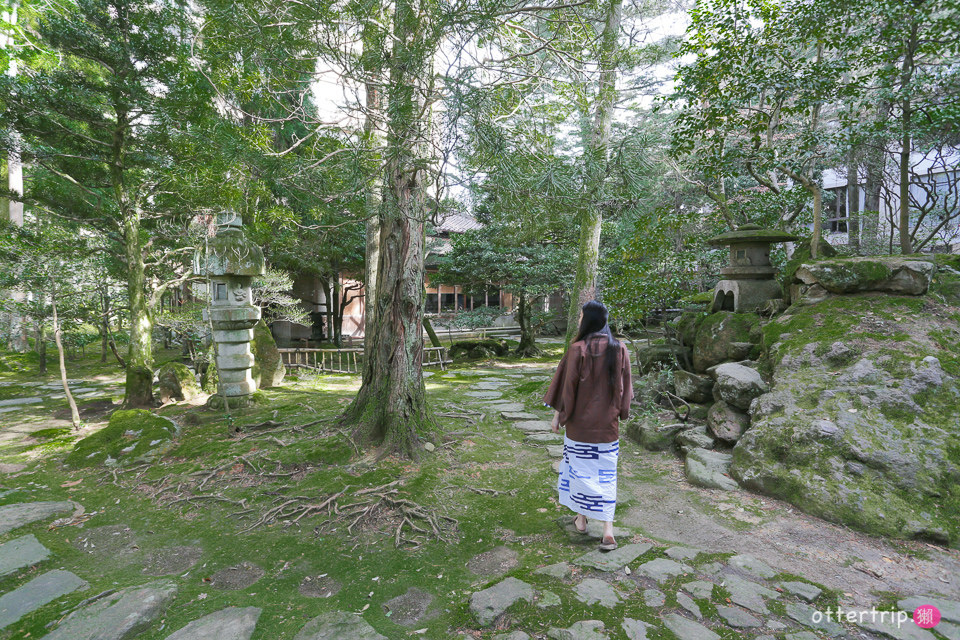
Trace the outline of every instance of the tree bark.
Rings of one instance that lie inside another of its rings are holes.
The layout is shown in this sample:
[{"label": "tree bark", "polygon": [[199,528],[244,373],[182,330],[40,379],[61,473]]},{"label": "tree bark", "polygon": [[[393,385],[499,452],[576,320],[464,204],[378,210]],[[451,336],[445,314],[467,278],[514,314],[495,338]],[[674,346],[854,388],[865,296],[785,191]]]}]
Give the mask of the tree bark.
[{"label": "tree bark", "polygon": [[588,196],[581,226],[577,266],[567,319],[566,342],[568,346],[576,334],[580,310],[583,304],[597,296],[597,280],[602,219],[601,199],[603,191],[602,184],[605,176],[613,112],[618,94],[616,90],[619,35],[623,0],[607,0],[604,29],[601,35],[599,63],[600,74],[598,92],[596,100],[593,126],[585,154],[585,179]]},{"label": "tree bark", "polygon": [[37,323],[37,334],[35,348],[38,355],[38,371],[41,375],[47,373],[47,349],[45,329],[42,320]]},{"label": "tree bark", "polygon": [[542,353],[540,349],[536,346],[535,337],[535,329],[531,322],[531,300],[529,300],[527,295],[522,292],[518,294],[518,302],[517,319],[520,326],[521,334],[519,344],[515,352],[518,355],[522,357],[534,357]]},{"label": "tree bark", "polygon": [[80,425],[80,418],[76,403],[68,384],[66,372],[64,353],[61,337],[61,328],[59,323],[55,297],[55,293],[51,292],[54,339],[58,352],[60,376],[65,395],[70,408],[72,425],[75,429],[79,429]]},{"label": "tree bark", "polygon": [[856,255],[860,253],[860,221],[859,216],[860,212],[859,161],[856,147],[852,146],[848,151],[847,172],[847,221],[848,245]]},{"label": "tree bark", "polygon": [[901,73],[902,109],[902,128],[901,147],[899,155],[899,234],[901,253],[906,254],[912,253],[912,231],[910,222],[909,201],[910,171],[910,158],[912,147],[912,106],[908,91],[908,87],[914,71],[914,55],[917,47],[918,27],[915,18],[910,26],[910,33],[904,44],[904,56]]},{"label": "tree bark", "polygon": [[427,411],[422,371],[424,292],[424,257],[429,153],[432,125],[430,114],[433,68],[436,39],[429,0],[397,0],[393,20],[393,51],[389,61],[389,114],[383,202],[380,212],[380,252],[378,264],[374,328],[364,363],[363,382],[356,398],[343,416],[345,421],[353,424],[352,437],[361,444],[380,447],[380,456],[395,452],[417,458],[421,436],[433,427]]},{"label": "tree bark", "polygon": [[383,25],[385,20],[381,3],[372,3],[368,10],[376,12],[365,21],[362,33],[363,50],[361,61],[365,77],[366,107],[364,129],[369,179],[366,186],[365,203],[366,222],[365,226],[364,333],[364,346],[372,341],[372,333],[375,329],[375,320],[377,277],[380,248],[380,210],[382,203],[383,180],[382,151],[385,141],[383,120],[385,95],[382,88],[385,38]]}]

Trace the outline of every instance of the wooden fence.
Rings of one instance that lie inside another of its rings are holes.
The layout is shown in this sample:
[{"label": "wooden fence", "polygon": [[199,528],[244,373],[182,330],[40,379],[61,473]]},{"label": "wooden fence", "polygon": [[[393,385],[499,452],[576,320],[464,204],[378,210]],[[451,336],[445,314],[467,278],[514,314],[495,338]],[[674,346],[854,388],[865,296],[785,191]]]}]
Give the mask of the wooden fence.
[{"label": "wooden fence", "polygon": [[[325,373],[337,373],[360,374],[362,370],[363,348],[328,349],[312,348],[282,348],[278,350],[285,367],[292,369],[302,368]],[[423,351],[423,367],[439,367],[444,371],[446,365],[452,363],[445,347],[426,347]]]}]

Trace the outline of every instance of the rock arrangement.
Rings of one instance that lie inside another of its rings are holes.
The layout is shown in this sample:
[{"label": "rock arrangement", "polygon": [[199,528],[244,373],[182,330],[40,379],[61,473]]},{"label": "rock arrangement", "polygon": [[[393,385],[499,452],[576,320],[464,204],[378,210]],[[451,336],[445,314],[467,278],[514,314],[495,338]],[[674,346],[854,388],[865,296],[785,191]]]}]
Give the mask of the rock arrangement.
[{"label": "rock arrangement", "polygon": [[784,499],[809,513],[876,534],[923,539],[950,545],[960,541],[960,459],[951,453],[960,434],[960,343],[953,328],[960,303],[960,256],[938,257],[839,258],[796,264],[789,289],[792,306],[767,322],[759,315],[721,311],[708,315],[687,311],[675,321],[667,344],[643,348],[638,358],[641,373],[657,365],[673,371],[647,392],[647,401],[677,397],[690,407],[685,419],[667,425],[650,419],[629,425],[626,432],[648,450],[677,450],[684,456],[687,479],[695,486],[733,491],[740,486]]}]

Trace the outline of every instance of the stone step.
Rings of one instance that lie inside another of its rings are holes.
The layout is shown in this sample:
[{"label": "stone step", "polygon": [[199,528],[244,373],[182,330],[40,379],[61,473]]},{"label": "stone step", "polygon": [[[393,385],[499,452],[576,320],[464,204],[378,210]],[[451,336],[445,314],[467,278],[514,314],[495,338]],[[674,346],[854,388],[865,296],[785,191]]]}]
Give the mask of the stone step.
[{"label": "stone step", "polygon": [[48,557],[50,552],[31,534],[10,541],[0,545],[0,577],[8,575],[20,569],[37,564]]},{"label": "stone step", "polygon": [[152,582],[141,586],[129,587],[86,606],[68,616],[60,625],[44,638],[44,640],[126,640],[135,637],[150,627],[153,622],[162,615],[177,593],[177,586],[170,581],[163,580]]},{"label": "stone step", "polygon": [[510,421],[515,421],[536,420],[540,418],[538,415],[524,411],[502,411],[500,415],[503,420]]},{"label": "stone step", "polygon": [[580,566],[593,568],[607,572],[617,571],[651,549],[653,545],[646,543],[624,545],[613,551],[607,552],[596,550],[586,554],[574,560],[573,564]]},{"label": "stone step", "polygon": [[0,536],[14,529],[39,521],[48,519],[55,515],[62,513],[70,513],[74,511],[74,504],[70,502],[35,502],[31,503],[22,503],[0,506]]},{"label": "stone step", "polygon": [[535,432],[525,437],[525,442],[539,444],[554,444],[563,442],[563,436],[549,432]]},{"label": "stone step", "polygon": [[361,617],[353,613],[336,611],[323,614],[308,622],[294,638],[294,640],[388,640],[385,636],[378,633]]},{"label": "stone step", "polygon": [[228,607],[193,621],[173,634],[167,637],[167,640],[249,640],[254,631],[262,609],[255,607]]},{"label": "stone step", "polygon": [[[510,425],[516,428],[527,433],[547,433],[551,432],[551,422],[544,420],[523,420]],[[557,437],[563,438],[558,433]]]},{"label": "stone step", "polygon": [[86,582],[70,572],[61,570],[53,570],[37,577],[18,588],[0,597],[0,630],[18,621],[24,616],[65,595],[79,589],[86,589],[88,586]]}]

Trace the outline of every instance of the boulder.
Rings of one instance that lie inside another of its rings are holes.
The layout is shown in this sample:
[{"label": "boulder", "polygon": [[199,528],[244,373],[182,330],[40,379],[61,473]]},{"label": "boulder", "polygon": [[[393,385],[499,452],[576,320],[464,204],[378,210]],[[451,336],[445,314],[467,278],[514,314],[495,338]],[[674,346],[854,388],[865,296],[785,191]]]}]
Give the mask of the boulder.
[{"label": "boulder", "polygon": [[737,483],[730,477],[729,471],[732,455],[705,449],[693,449],[687,452],[685,460],[685,471],[688,481],[692,484],[703,487],[727,490],[734,490],[738,488]]},{"label": "boulder", "polygon": [[177,362],[168,362],[157,371],[158,385],[158,392],[162,402],[191,400],[199,396],[201,392],[193,372],[184,364]]},{"label": "boulder", "polygon": [[708,449],[714,447],[714,439],[707,431],[706,427],[702,425],[698,425],[679,432],[675,439],[675,443],[684,451],[699,448]]},{"label": "boulder", "polygon": [[636,359],[639,372],[645,374],[655,369],[679,369],[691,358],[691,349],[675,343],[649,345],[638,349],[636,353]]},{"label": "boulder", "polygon": [[505,340],[487,339],[482,339],[464,340],[453,343],[449,351],[450,358],[456,361],[475,359],[483,359],[506,356],[508,350],[508,346]]},{"label": "boulder", "polygon": [[678,316],[670,323],[670,327],[679,342],[684,346],[690,347],[694,344],[698,327],[705,316],[702,312],[685,311]]},{"label": "boulder", "polygon": [[716,380],[716,390],[721,400],[728,404],[745,411],[748,410],[753,399],[760,396],[768,390],[768,386],[756,370],[736,363],[723,363],[712,370]]},{"label": "boulder", "polygon": [[695,371],[702,372],[712,366],[728,361],[742,360],[759,352],[759,345],[761,338],[759,316],[752,313],[735,313],[727,311],[718,311],[706,317],[699,326],[693,348],[693,366]]},{"label": "boulder", "polygon": [[709,431],[715,438],[729,444],[736,443],[742,435],[750,426],[750,417],[746,414],[731,406],[722,400],[716,402],[711,406],[707,416],[707,423]]},{"label": "boulder", "polygon": [[878,536],[922,539],[952,545],[960,544],[960,455],[955,444],[960,440],[960,343],[955,320],[960,310],[927,296],[921,309],[914,297],[871,294],[832,296],[817,304],[793,308],[792,313],[778,317],[763,328],[771,372],[771,389],[752,403],[750,428],[734,446],[731,474],[743,487],[786,500],[807,513]]},{"label": "boulder", "polygon": [[255,357],[252,375],[259,388],[265,389],[279,386],[285,375],[285,368],[281,356],[271,332],[264,321],[260,320],[254,328],[254,337],[251,343],[251,350]]},{"label": "boulder", "polygon": [[673,447],[676,435],[687,426],[681,423],[664,425],[653,419],[645,418],[629,422],[625,431],[629,437],[649,451],[663,451]]},{"label": "boulder", "polygon": [[905,295],[921,295],[927,292],[937,268],[935,262],[894,256],[876,256],[872,257],[837,258],[801,264],[794,274],[794,281],[810,287],[817,284],[830,294],[846,294],[871,291],[879,291]]},{"label": "boulder", "polygon": [[712,397],[714,382],[709,376],[700,375],[683,370],[677,370],[674,375],[674,385],[677,395],[685,400],[696,403],[701,403],[708,402]]}]

